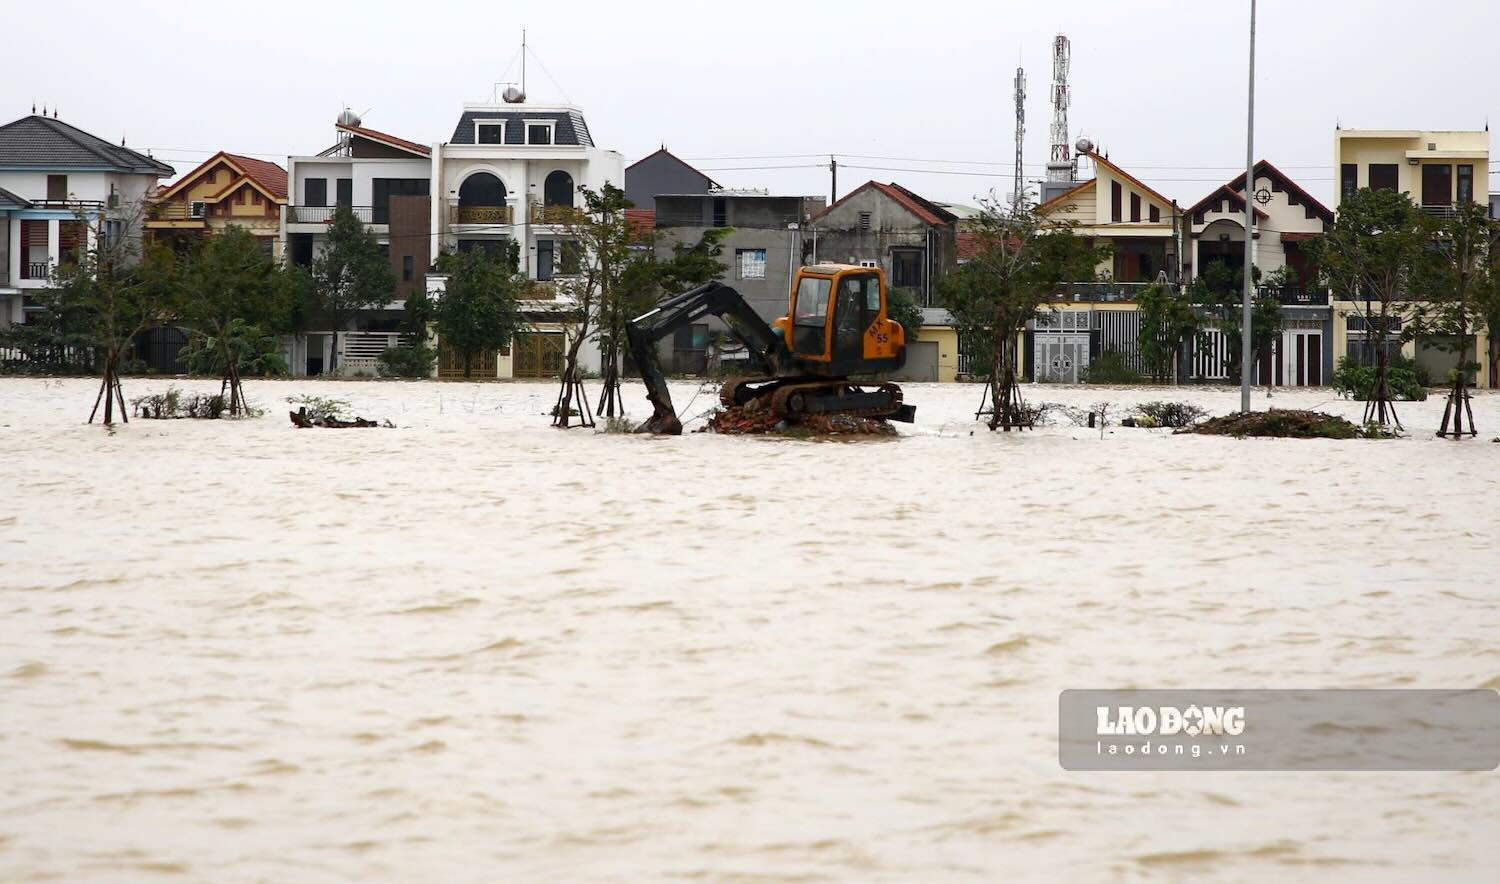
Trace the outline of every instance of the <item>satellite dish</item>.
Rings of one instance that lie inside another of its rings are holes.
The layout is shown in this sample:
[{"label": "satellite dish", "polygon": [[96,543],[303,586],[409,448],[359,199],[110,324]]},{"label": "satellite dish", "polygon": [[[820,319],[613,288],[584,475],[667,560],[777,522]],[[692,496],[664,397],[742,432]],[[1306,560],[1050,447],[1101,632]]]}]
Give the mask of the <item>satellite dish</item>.
[{"label": "satellite dish", "polygon": [[1076,150],[1080,153],[1089,153],[1093,151],[1094,145],[1092,141],[1085,137],[1080,137],[1077,141],[1075,145]]},{"label": "satellite dish", "polygon": [[361,124],[361,117],[347,107],[342,110],[337,119],[338,124],[344,126],[359,127]]},{"label": "satellite dish", "polygon": [[501,96],[506,103],[515,104],[524,102],[525,95],[518,86],[513,84],[506,86]]}]

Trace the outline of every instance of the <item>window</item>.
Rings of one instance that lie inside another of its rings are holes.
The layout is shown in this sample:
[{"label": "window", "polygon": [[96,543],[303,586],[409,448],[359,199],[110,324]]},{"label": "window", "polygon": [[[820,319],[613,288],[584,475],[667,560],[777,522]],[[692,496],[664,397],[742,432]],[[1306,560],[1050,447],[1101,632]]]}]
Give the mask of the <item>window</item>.
[{"label": "window", "polygon": [[795,325],[813,325],[821,327],[826,319],[829,295],[832,281],[824,278],[804,277],[799,283],[795,308]]},{"label": "window", "polygon": [[891,285],[898,288],[922,288],[924,283],[923,274],[923,249],[891,249],[891,264],[892,268]]},{"label": "window", "polygon": [[189,205],[189,217],[199,219],[209,216],[208,204],[204,201],[192,201]]},{"label": "window", "polygon": [[65,201],[68,197],[68,191],[67,174],[50,174],[46,176],[47,201]]},{"label": "window", "polygon": [[402,282],[411,282],[414,276],[414,257],[410,255],[402,256]]},{"label": "window", "polygon": [[407,195],[420,196],[429,195],[429,179],[400,179],[376,178],[371,181],[372,197],[371,222],[378,224],[389,224],[390,197]]},{"label": "window", "polygon": [[352,189],[352,178],[340,178],[335,181],[336,187],[336,205],[343,206],[353,206]]},{"label": "window", "polygon": [[549,145],[553,143],[553,124],[549,122],[542,123],[529,121],[526,125],[527,139],[527,144],[534,145]]},{"label": "window", "polygon": [[1158,223],[1160,220],[1160,211],[1158,207],[1152,204],[1149,208],[1149,219],[1151,223]]},{"label": "window", "polygon": [[536,279],[544,281],[553,279],[554,274],[554,240],[538,240],[537,246]]},{"label": "window", "polygon": [[1357,177],[1357,164],[1349,163],[1345,163],[1341,165],[1341,194],[1344,199],[1350,197],[1358,190]]},{"label": "window", "polygon": [[1445,164],[1423,164],[1422,169],[1422,189],[1421,204],[1425,206],[1451,206],[1453,193],[1452,180],[1452,166]]},{"label": "window", "polygon": [[312,207],[327,207],[327,178],[309,178],[304,180],[304,205]]},{"label": "window", "polygon": [[872,221],[872,212],[860,212],[858,216],[858,221],[860,229],[865,230],[871,229]]},{"label": "window", "polygon": [[579,242],[571,240],[562,240],[558,248],[558,271],[561,275],[570,276],[576,276],[581,273],[583,260],[583,247]]},{"label": "window", "polygon": [[1467,164],[1457,165],[1457,201],[1461,204],[1473,201],[1473,165]]},{"label": "window", "polygon": [[1372,164],[1368,168],[1368,187],[1373,190],[1384,189],[1395,191],[1399,189],[1398,165],[1394,164]]},{"label": "window", "polygon": [[1111,221],[1117,223],[1122,221],[1122,203],[1123,193],[1121,184],[1116,180],[1111,183]]},{"label": "window", "polygon": [[713,199],[712,211],[713,215],[712,226],[718,228],[727,226],[727,200],[720,198]]},{"label": "window", "polygon": [[673,367],[675,372],[683,374],[704,374],[708,368],[706,358],[709,339],[709,327],[705,324],[693,324],[676,329],[673,334]]},{"label": "window", "polygon": [[764,279],[766,275],[766,249],[736,249],[737,279]]},{"label": "window", "polygon": [[1139,222],[1141,219],[1141,199],[1139,194],[1132,192],[1130,195],[1130,218],[1131,222]]},{"label": "window", "polygon": [[505,130],[505,122],[477,122],[475,144],[490,144],[497,145],[504,144]]}]

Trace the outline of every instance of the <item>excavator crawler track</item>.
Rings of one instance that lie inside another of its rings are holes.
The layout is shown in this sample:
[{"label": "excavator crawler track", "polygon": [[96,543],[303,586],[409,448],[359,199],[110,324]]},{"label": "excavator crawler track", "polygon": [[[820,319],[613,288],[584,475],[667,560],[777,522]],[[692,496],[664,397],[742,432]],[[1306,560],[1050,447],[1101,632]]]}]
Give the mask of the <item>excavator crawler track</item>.
[{"label": "excavator crawler track", "polygon": [[785,418],[838,414],[861,417],[887,418],[910,421],[914,410],[903,405],[901,388],[893,383],[883,383],[866,390],[869,385],[862,385],[845,380],[798,382],[793,381],[777,386],[770,396],[771,409],[776,415]]}]

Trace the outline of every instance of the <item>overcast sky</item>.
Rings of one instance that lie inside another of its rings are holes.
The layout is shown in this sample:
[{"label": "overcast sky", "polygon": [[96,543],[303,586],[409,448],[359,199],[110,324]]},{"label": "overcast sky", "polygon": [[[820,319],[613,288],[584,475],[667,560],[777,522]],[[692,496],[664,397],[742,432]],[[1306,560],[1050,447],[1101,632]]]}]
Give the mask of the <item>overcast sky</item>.
[{"label": "overcast sky", "polygon": [[[321,150],[333,142],[333,120],[344,103],[365,114],[366,125],[425,143],[448,140],[465,100],[485,100],[498,80],[519,78],[514,62],[524,25],[536,60],[528,68],[528,91],[533,101],[569,100],[583,108],[597,145],[620,152],[629,164],[663,143],[725,185],[826,195],[828,152],[841,155],[840,194],[869,178],[898,182],[934,199],[972,203],[976,194],[1009,191],[1015,141],[1012,82],[1018,62],[1028,73],[1025,173],[1040,178],[1048,155],[1052,37],[1065,32],[1072,43],[1070,141],[1088,135],[1120,165],[1187,205],[1244,167],[1248,0],[1096,0],[1001,2],[640,2],[504,3],[493,0],[427,0],[419,3],[256,0],[253,4],[51,1],[6,4],[7,75],[0,79],[0,120],[25,115],[33,102],[59,107],[63,119],[105,138],[146,149],[184,171],[220,148],[274,159]],[[1500,114],[1500,68],[1490,51],[1500,33],[1500,4],[1491,0],[1260,0],[1259,9],[1256,151],[1322,198],[1332,195],[1332,136],[1336,120],[1346,127],[1478,129]]]}]

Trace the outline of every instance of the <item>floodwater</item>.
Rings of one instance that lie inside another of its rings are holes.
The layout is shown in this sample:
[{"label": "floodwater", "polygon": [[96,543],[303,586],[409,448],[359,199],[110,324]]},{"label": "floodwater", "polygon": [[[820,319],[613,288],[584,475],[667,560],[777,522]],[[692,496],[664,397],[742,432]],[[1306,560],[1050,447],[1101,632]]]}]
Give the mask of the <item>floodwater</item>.
[{"label": "floodwater", "polygon": [[[1460,444],[1432,439],[1441,401],[1401,406],[1411,437],[1394,441],[1237,440],[1067,426],[993,435],[972,423],[979,387],[911,385],[920,422],[896,440],[835,443],[689,435],[667,440],[548,428],[549,384],[251,382],[248,393],[270,412],[260,420],[84,426],[94,382],[0,379],[0,881],[859,881],[1492,880],[1500,861],[1500,775],[1489,773],[1067,773],[1056,763],[1057,692],[1070,687],[1500,687],[1496,530],[1500,469],[1500,395],[1475,394],[1481,438]],[[398,429],[294,430],[283,415],[287,395],[337,396]],[[1075,404],[1190,397],[1220,414],[1236,407],[1238,390],[1095,389],[1030,387],[1028,397]],[[1277,394],[1270,404],[1360,412],[1320,390]],[[700,414],[713,400],[688,383],[674,388],[683,415]],[[128,380],[126,397],[166,388],[166,380]]]}]

